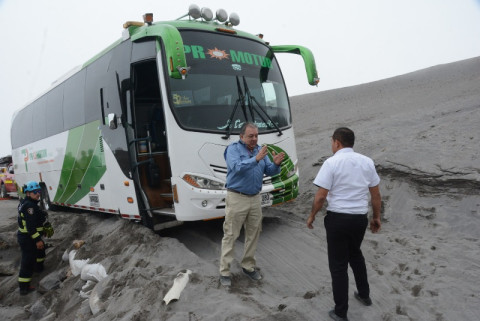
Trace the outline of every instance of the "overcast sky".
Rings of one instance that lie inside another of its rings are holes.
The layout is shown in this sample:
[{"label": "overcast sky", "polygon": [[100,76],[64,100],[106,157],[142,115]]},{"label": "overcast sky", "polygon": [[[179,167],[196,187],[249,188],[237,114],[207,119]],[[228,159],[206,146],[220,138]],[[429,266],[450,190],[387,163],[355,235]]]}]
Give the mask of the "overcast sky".
[{"label": "overcast sky", "polygon": [[199,1],[99,0],[0,0],[0,28],[2,32],[0,46],[0,110],[1,114],[0,135],[0,157],[11,153],[10,136],[10,126],[12,113],[46,90],[52,82],[76,66],[81,65],[97,53],[121,37],[123,23],[128,20],[141,21],[143,13],[153,12],[155,21],[173,20],[187,13],[190,3],[211,8],[214,12],[219,8],[224,8],[228,13],[235,12],[240,16],[240,24],[237,28],[254,34],[263,33],[264,39],[273,45],[294,44],[306,46],[313,51],[321,81],[317,88],[308,85],[301,57],[294,55],[278,55],[290,96],[350,86],[386,78],[441,64],[480,56],[480,0],[306,0],[284,1],[259,0],[229,1],[205,0]]}]

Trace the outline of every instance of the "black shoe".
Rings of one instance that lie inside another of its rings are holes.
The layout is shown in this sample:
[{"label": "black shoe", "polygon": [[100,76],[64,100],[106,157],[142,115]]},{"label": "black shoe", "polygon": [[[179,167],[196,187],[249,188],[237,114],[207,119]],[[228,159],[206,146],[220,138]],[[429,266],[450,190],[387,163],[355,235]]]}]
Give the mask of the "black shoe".
[{"label": "black shoe", "polygon": [[262,277],[259,272],[255,269],[252,271],[248,271],[244,268],[242,268],[243,272],[253,280],[256,281],[258,281],[262,279]]},{"label": "black shoe", "polygon": [[220,276],[220,284],[225,287],[230,287],[231,285],[231,277],[229,276]]},{"label": "black shoe", "polygon": [[341,317],[336,314],[335,311],[336,310],[331,310],[330,312],[329,310],[329,315],[333,320],[340,321],[348,321],[348,319],[345,315],[345,317]]},{"label": "black shoe", "polygon": [[20,290],[20,295],[26,295],[30,293],[31,292],[35,291],[35,287],[31,286],[27,286],[29,287],[21,287]]},{"label": "black shoe", "polygon": [[358,293],[359,292],[354,292],[354,297],[364,305],[367,306],[371,306],[372,304],[372,299],[371,301],[370,297],[364,298],[360,297]]}]

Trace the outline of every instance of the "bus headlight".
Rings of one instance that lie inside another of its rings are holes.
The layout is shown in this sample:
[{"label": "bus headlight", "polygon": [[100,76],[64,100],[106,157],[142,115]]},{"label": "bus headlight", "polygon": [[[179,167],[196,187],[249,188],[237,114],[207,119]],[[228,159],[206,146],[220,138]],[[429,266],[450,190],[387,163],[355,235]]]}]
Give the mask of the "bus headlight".
[{"label": "bus headlight", "polygon": [[183,180],[187,182],[189,184],[195,187],[200,188],[207,189],[220,190],[224,188],[224,183],[213,180],[203,177],[190,174],[186,174],[183,176]]}]

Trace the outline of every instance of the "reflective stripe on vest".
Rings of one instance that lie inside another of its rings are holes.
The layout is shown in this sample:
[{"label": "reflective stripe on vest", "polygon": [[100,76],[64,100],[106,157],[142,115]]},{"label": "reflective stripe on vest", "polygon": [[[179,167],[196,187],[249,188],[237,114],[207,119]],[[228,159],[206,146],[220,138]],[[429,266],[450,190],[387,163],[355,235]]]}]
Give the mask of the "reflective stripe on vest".
[{"label": "reflective stripe on vest", "polygon": [[21,215],[22,220],[21,220],[23,228],[21,227],[19,227],[19,231],[22,233],[28,233],[27,229],[26,228],[26,221],[24,220],[24,216],[23,212],[20,212],[20,217]]},{"label": "reflective stripe on vest", "polygon": [[[19,227],[19,230],[21,233],[28,234],[28,231],[26,227],[26,222],[23,218],[22,221],[23,228],[21,227]],[[39,231],[41,232],[43,231],[43,227],[38,227],[40,228],[37,228],[37,232],[32,235],[32,239],[34,239],[40,236],[41,236],[39,232]],[[25,213],[21,212],[21,217],[24,218],[24,214]],[[42,230],[38,230],[40,229]]]},{"label": "reflective stripe on vest", "polygon": [[26,283],[31,282],[32,278],[23,278],[19,277],[18,280],[18,282]]}]

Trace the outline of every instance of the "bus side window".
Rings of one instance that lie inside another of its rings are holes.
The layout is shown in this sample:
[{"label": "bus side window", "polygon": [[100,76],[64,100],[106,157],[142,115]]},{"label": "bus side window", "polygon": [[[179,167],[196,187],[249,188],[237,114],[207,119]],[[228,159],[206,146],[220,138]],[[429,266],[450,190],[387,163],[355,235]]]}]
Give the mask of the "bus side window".
[{"label": "bus side window", "polygon": [[61,132],[64,130],[63,103],[64,88],[64,84],[60,84],[47,94],[46,112],[48,116],[46,119],[46,135],[47,137],[55,135]]},{"label": "bus side window", "polygon": [[47,114],[46,107],[46,96],[44,95],[32,103],[32,107],[35,112],[34,118],[32,124],[32,134],[34,138],[33,141],[42,139],[47,136],[46,123]]},{"label": "bus side window", "polygon": [[[104,125],[105,119],[102,119],[102,114],[104,118],[111,111],[107,109],[111,103],[108,100],[108,93],[107,95],[108,87],[108,69],[113,53],[110,51],[95,61],[87,67],[86,72],[85,95],[85,123],[89,123],[100,119]],[[102,98],[103,100],[103,112],[102,109]]]},{"label": "bus side window", "polygon": [[26,107],[22,112],[18,113],[14,120],[12,124],[12,148],[16,148],[28,144],[32,142],[32,126],[33,118],[32,105]]},{"label": "bus side window", "polygon": [[77,73],[70,78],[65,81],[63,104],[64,128],[66,130],[85,124],[85,83],[86,71],[87,70],[83,69]]}]

